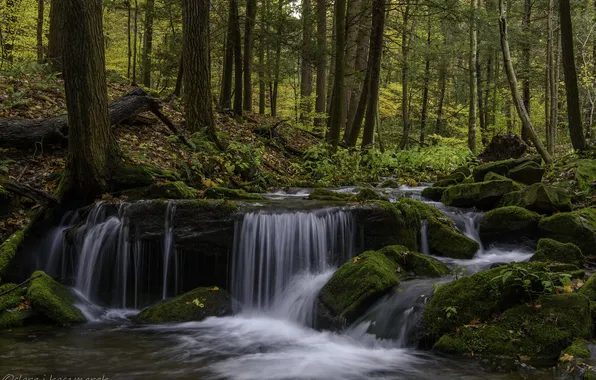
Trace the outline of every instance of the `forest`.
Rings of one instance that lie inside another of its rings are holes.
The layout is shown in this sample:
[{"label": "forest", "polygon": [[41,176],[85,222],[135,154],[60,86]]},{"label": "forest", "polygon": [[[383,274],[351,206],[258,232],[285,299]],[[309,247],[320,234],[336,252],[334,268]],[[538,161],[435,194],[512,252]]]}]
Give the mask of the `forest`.
[{"label": "forest", "polygon": [[7,380],[28,377],[262,379],[596,379],[596,129],[596,1],[545,0],[0,0],[0,348],[0,376]]}]

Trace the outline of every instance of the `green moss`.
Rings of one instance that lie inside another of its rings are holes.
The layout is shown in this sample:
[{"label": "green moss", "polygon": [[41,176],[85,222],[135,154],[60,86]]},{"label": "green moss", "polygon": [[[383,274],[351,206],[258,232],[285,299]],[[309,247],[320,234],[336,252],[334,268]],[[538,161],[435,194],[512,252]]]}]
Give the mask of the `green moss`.
[{"label": "green moss", "polygon": [[455,172],[442,178],[436,182],[433,186],[436,187],[446,187],[454,185],[461,183],[466,179],[466,175],[460,172]]},{"label": "green moss", "polygon": [[539,240],[536,253],[532,256],[531,261],[543,261],[565,263],[575,265],[582,268],[585,258],[580,249],[572,243],[561,243],[551,239],[545,238]]},{"label": "green moss", "polygon": [[496,181],[490,181],[468,184],[464,184],[448,187],[443,194],[442,201],[446,206],[465,207],[476,207],[482,209],[489,209],[495,206],[502,199],[504,195],[514,191],[520,190],[521,186],[510,180],[498,180]]},{"label": "green moss", "polygon": [[337,192],[327,189],[321,188],[317,188],[309,195],[309,199],[313,200],[336,201],[351,201],[355,200],[354,195],[347,193],[343,193]]},{"label": "green moss", "polygon": [[152,185],[156,178],[166,179],[171,181],[175,181],[179,180],[179,176],[175,173],[170,171],[160,169],[156,167],[141,165],[132,166],[134,165],[123,164],[119,166],[114,170],[112,178],[110,181],[110,186],[113,191],[119,191]]},{"label": "green moss", "polygon": [[33,308],[44,315],[49,319],[59,325],[67,325],[80,324],[86,322],[85,318],[79,310],[73,306],[75,299],[71,293],[63,286],[54,280],[42,271],[37,271],[31,275],[32,280],[27,293],[27,297],[31,302]]},{"label": "green moss", "polygon": [[416,276],[431,277],[440,277],[449,274],[450,272],[449,268],[442,262],[436,259],[417,252],[410,251],[407,247],[401,246],[389,246],[377,251],[398,264],[408,273],[413,272]]},{"label": "green moss", "polygon": [[137,323],[157,324],[171,322],[179,322],[200,321],[208,317],[215,316],[224,316],[232,314],[232,303],[230,295],[224,290],[214,287],[209,288],[201,287],[193,290],[170,300],[163,301],[140,312],[134,319]]},{"label": "green moss", "polygon": [[[17,307],[22,301],[22,297],[26,294],[26,288],[22,287],[12,291],[4,296],[0,296],[0,312],[9,309]],[[5,284],[0,287],[0,294],[12,289],[15,288],[16,284]]]},{"label": "green moss", "polygon": [[592,301],[596,301],[596,273],[589,278],[579,290],[579,294],[580,293],[586,296]]},{"label": "green moss", "polygon": [[152,198],[175,199],[193,199],[198,197],[198,191],[188,186],[182,181],[176,181],[174,182],[156,183],[149,188],[147,194]]},{"label": "green moss", "polygon": [[440,221],[440,219],[432,218],[428,220],[428,241],[431,252],[440,256],[461,259],[469,259],[473,258],[480,248],[480,245],[475,241],[467,237],[458,231],[454,226]]},{"label": "green moss", "polygon": [[396,189],[401,187],[399,183],[397,181],[390,179],[391,180],[386,180],[377,186],[380,188],[389,188]]},{"label": "green moss", "polygon": [[371,201],[384,199],[377,192],[372,189],[368,188],[363,188],[356,194],[355,199],[359,201]]},{"label": "green moss", "polygon": [[575,339],[573,343],[564,350],[563,353],[574,357],[575,358],[580,358],[589,359],[591,356],[590,351],[587,347],[587,342],[583,339]]},{"label": "green moss", "polygon": [[463,174],[465,176],[463,177],[468,177],[472,175],[472,172],[469,167],[465,166],[461,166],[463,167],[459,167],[452,172],[452,174],[459,173]]},{"label": "green moss", "polygon": [[586,208],[574,212],[560,213],[544,219],[539,223],[539,229],[542,236],[566,243],[573,243],[581,249],[584,256],[589,256],[596,255],[596,208]]},{"label": "green moss", "polygon": [[483,239],[493,240],[505,238],[528,236],[535,236],[538,229],[538,224],[542,217],[537,213],[528,210],[524,208],[513,206],[499,208],[489,211],[484,214],[480,223],[480,234]]},{"label": "green moss", "polygon": [[216,186],[205,190],[203,195],[205,198],[218,199],[243,200],[263,200],[264,198],[260,195],[247,193],[246,191],[239,189],[232,189],[221,187]]},{"label": "green moss", "polygon": [[596,160],[592,159],[583,159],[577,161],[576,178],[580,190],[584,191],[593,192],[594,190],[594,184],[596,180]]},{"label": "green moss", "polygon": [[422,196],[429,199],[437,202],[441,200],[443,194],[446,189],[446,187],[436,187],[432,186],[434,187],[428,187],[422,190]]},{"label": "green moss", "polygon": [[571,211],[571,202],[567,193],[564,189],[545,185],[538,183],[517,191],[512,192],[504,196],[501,205],[504,206],[519,206],[538,213],[550,215],[555,212],[560,212]]},{"label": "green moss", "polygon": [[493,172],[490,172],[486,174],[484,178],[484,181],[503,180],[508,180],[508,178],[502,175],[497,174]]},{"label": "green moss", "polygon": [[331,313],[335,317],[351,323],[373,303],[392,288],[399,285],[400,281],[398,276],[401,270],[400,266],[379,251],[368,251],[347,262],[338,269],[320,292],[319,299]]},{"label": "green moss", "polygon": [[545,169],[537,163],[533,161],[528,161],[509,170],[509,177],[513,180],[527,185],[531,185],[536,183],[540,183],[545,172]]},{"label": "green moss", "polygon": [[12,260],[15,256],[19,247],[24,239],[25,233],[24,229],[16,232],[0,245],[0,282],[2,277],[6,275],[6,271]]},{"label": "green moss", "polygon": [[0,187],[0,197],[8,196],[10,193],[6,190],[4,188],[1,184]]},{"label": "green moss", "polygon": [[16,327],[22,326],[25,319],[31,315],[31,312],[27,311],[0,311],[0,330],[10,329]]},{"label": "green moss", "polygon": [[473,175],[476,182],[484,181],[483,180],[487,173],[492,172],[504,176],[508,176],[509,170],[518,166],[526,163],[532,161],[540,165],[541,161],[540,156],[533,156],[531,157],[505,160],[501,161],[490,162],[476,167],[473,172]]},{"label": "green moss", "polygon": [[457,354],[470,354],[483,357],[501,357],[516,358],[522,355],[538,360],[556,360],[559,356],[561,350],[571,343],[574,338],[588,338],[592,332],[592,326],[588,299],[578,293],[540,297],[535,304],[541,307],[529,305],[521,305],[505,311],[500,318],[485,325],[463,326],[458,334],[454,333],[444,336],[433,346],[433,350],[446,353]]}]

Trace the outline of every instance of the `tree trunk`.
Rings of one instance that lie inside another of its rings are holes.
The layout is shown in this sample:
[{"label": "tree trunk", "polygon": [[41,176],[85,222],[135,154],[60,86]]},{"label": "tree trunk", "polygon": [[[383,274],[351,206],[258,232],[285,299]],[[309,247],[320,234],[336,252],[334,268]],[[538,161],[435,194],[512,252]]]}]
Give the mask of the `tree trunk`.
[{"label": "tree trunk", "polygon": [[63,3],[59,0],[52,0],[50,10],[50,18],[49,33],[48,46],[47,61],[54,72],[62,72],[63,37],[64,21],[64,12],[59,8]]},{"label": "tree trunk", "polygon": [[430,14],[430,9],[428,9],[427,39],[427,55],[425,60],[424,83],[423,87],[422,104],[421,114],[420,129],[420,135],[419,142],[420,146],[424,146],[426,124],[428,111],[428,96],[429,92],[430,70],[431,35],[432,20]]},{"label": "tree trunk", "polygon": [[131,78],[132,62],[132,6],[130,0],[126,0],[127,12],[127,78],[129,79]]},{"label": "tree trunk", "polygon": [[547,44],[546,59],[547,57],[546,72],[545,99],[546,140],[547,150],[551,155],[554,154],[553,136],[552,131],[553,117],[552,109],[553,105],[552,100],[554,95],[553,92],[554,77],[555,79],[554,70],[553,32],[553,16],[554,0],[548,0],[547,19]]},{"label": "tree trunk", "polygon": [[244,53],[244,84],[243,109],[252,114],[252,65],[254,38],[254,30],[257,8],[257,4],[256,0],[247,0],[246,11],[245,29],[244,42],[245,46]]},{"label": "tree trunk", "polygon": [[184,96],[186,127],[190,132],[202,132],[221,149],[221,145],[216,135],[212,101],[211,86],[210,55],[209,1],[183,0],[183,44]]},{"label": "tree trunk", "polygon": [[346,0],[336,0],[335,9],[336,26],[335,67],[333,91],[328,128],[329,133],[327,139],[331,146],[332,150],[335,150],[339,142],[340,137],[340,133],[343,129],[346,121],[344,109],[345,105],[345,93],[344,89],[345,79],[345,42],[346,38],[345,33],[346,5]]},{"label": "tree trunk", "polygon": [[234,49],[234,101],[233,106],[234,112],[238,115],[242,115],[243,107],[242,96],[243,98],[243,68],[242,47],[242,43],[240,23],[239,13],[238,0],[230,0],[229,4],[231,9],[233,22],[232,21],[233,31],[232,38]]},{"label": "tree trunk", "polygon": [[344,132],[344,136],[349,135],[349,130],[351,126],[349,122],[350,118],[349,113],[351,106],[352,95],[360,85],[356,74],[358,46],[358,41],[361,29],[360,24],[360,20],[364,18],[363,15],[367,7],[361,5],[361,0],[348,0],[346,19],[346,39],[345,74],[346,78],[345,89],[345,105],[344,110],[346,114],[346,122]]},{"label": "tree trunk", "polygon": [[478,57],[477,56],[477,51],[478,45],[477,40],[476,17],[476,12],[478,5],[478,0],[471,0],[472,7],[471,12],[470,27],[469,66],[469,86],[470,90],[469,105],[468,143],[468,147],[474,154],[476,151],[476,134],[477,112],[477,103],[478,101],[477,96],[478,92],[477,87],[477,79],[476,70]]},{"label": "tree trunk", "polygon": [[110,127],[107,97],[107,87],[105,75],[105,57],[102,18],[102,7],[101,0],[58,0],[61,4],[60,8],[63,13],[64,25],[64,40],[69,42],[63,52],[65,92],[68,112],[69,140],[67,163],[61,187],[62,200],[72,201],[72,197],[86,201],[91,201],[98,195],[108,190],[108,182],[114,169],[119,162],[120,156],[119,147]]},{"label": "tree trunk", "polygon": [[437,117],[435,129],[435,134],[441,135],[443,123],[443,110],[445,97],[447,77],[447,65],[444,63],[442,63],[439,73],[439,90],[440,88],[437,110]]},{"label": "tree trunk", "polygon": [[511,59],[507,30],[507,23],[504,6],[504,0],[499,0],[500,18],[499,22],[500,28],[501,47],[508,80],[511,91],[513,103],[515,104],[518,114],[527,133],[530,139],[548,166],[552,163],[552,158],[539,139],[533,127],[529,116],[524,106],[522,98],[519,92],[517,80]]},{"label": "tree trunk", "polygon": [[264,116],[266,105],[266,98],[265,75],[265,59],[266,29],[266,25],[268,25],[266,10],[265,4],[261,3],[260,21],[259,44],[259,73],[258,71],[259,79],[259,114]]},{"label": "tree trunk", "polygon": [[487,136],[488,134],[486,129],[485,114],[485,107],[483,95],[483,90],[482,69],[480,55],[479,51],[477,51],[476,67],[477,85],[477,119],[479,122],[480,127],[481,139],[483,145],[487,145],[489,142]]},{"label": "tree trunk", "polygon": [[271,105],[271,117],[277,117],[277,107],[278,91],[280,75],[281,63],[281,43],[283,35],[285,19],[283,16],[283,0],[278,0],[278,23],[276,43],[275,63],[274,74],[274,80],[270,89],[271,99],[270,101]]},{"label": "tree trunk", "polygon": [[367,105],[362,143],[362,149],[371,148],[373,144],[376,115],[378,110],[379,91],[382,51],[383,51],[383,37],[385,17],[385,0],[373,0],[372,17],[371,42],[369,59],[371,72],[370,77],[369,95]]},{"label": "tree trunk", "polygon": [[137,74],[138,40],[138,15],[139,9],[138,4],[138,0],[135,0],[134,24],[134,33],[133,48],[133,52],[132,83],[133,87],[137,85]]},{"label": "tree trunk", "polygon": [[222,88],[220,98],[220,107],[224,109],[229,109],[232,105],[232,81],[234,74],[234,25],[236,21],[235,18],[234,2],[232,0],[229,4],[228,20],[227,27],[227,34],[225,44],[225,48],[222,73]]},{"label": "tree trunk", "polygon": [[402,82],[402,100],[401,104],[402,110],[402,117],[403,133],[400,145],[400,149],[404,150],[408,148],[409,142],[410,122],[408,108],[408,92],[409,88],[408,77],[409,62],[408,61],[408,38],[407,34],[409,18],[410,0],[405,0],[405,8],[403,14],[402,48],[402,72],[401,76]]},{"label": "tree trunk", "polygon": [[311,0],[302,0],[302,21],[303,25],[302,36],[301,67],[300,100],[300,120],[308,120],[309,116],[312,111],[311,106],[312,84],[313,79],[312,66],[312,29],[313,29]]},{"label": "tree trunk", "polygon": [[326,16],[327,0],[317,0],[317,50],[316,99],[315,112],[319,115],[315,120],[315,125],[319,127],[323,126],[326,118],[319,116],[325,114],[326,112],[326,106],[327,56],[327,20]]},{"label": "tree trunk", "polygon": [[38,6],[37,29],[37,62],[41,64],[44,60],[44,54],[43,35],[44,13],[44,0],[38,0]]},{"label": "tree trunk", "polygon": [[355,114],[352,126],[350,128],[350,133],[348,137],[346,142],[349,147],[355,147],[362,127],[362,123],[364,118],[367,107],[368,101],[368,97],[370,93],[371,73],[372,70],[371,67],[372,62],[369,60],[358,105]]},{"label": "tree trunk", "polygon": [[143,57],[142,65],[143,77],[143,85],[149,88],[151,87],[151,81],[152,61],[151,63],[153,44],[153,29],[155,10],[155,0],[147,0],[146,4],[144,26],[144,34]]},{"label": "tree trunk", "polygon": [[184,63],[183,54],[180,59],[180,61],[178,73],[176,81],[175,89],[173,93],[175,96],[180,97],[182,90],[184,71]]},{"label": "tree trunk", "polygon": [[[532,0],[524,0],[524,10],[522,20],[522,28],[524,35],[522,47],[522,65],[523,67],[521,71],[522,76],[523,103],[529,116],[531,114],[530,106],[531,98],[530,94],[531,56],[531,45],[532,43],[530,33],[531,12],[532,6]],[[521,135],[523,140],[527,143],[529,138],[525,129],[522,123],[522,128]]]},{"label": "tree trunk", "polygon": [[348,110],[347,121],[343,140],[348,141],[354,121],[360,98],[363,91],[365,91],[364,86],[360,86],[359,83],[363,83],[364,79],[363,75],[366,75],[367,65],[367,59],[369,47],[369,37],[368,26],[362,22],[368,18],[362,16],[361,26],[359,29],[357,44],[356,61],[356,68],[355,78],[357,83],[351,92],[350,106]]},{"label": "tree trunk", "polygon": [[488,132],[489,126],[492,125],[491,119],[492,121],[491,96],[491,87],[496,85],[493,82],[493,56],[494,54],[491,48],[488,59],[487,64],[487,72],[485,88],[484,93],[484,123],[487,131],[487,135],[485,137],[484,132],[482,137],[484,146],[486,145],[490,139],[489,140]]},{"label": "tree trunk", "polygon": [[561,33],[561,43],[567,100],[567,105],[568,121],[571,140],[574,149],[579,150],[584,150],[586,146],[582,125],[579,94],[574,53],[572,24],[569,0],[559,0],[559,6]]}]

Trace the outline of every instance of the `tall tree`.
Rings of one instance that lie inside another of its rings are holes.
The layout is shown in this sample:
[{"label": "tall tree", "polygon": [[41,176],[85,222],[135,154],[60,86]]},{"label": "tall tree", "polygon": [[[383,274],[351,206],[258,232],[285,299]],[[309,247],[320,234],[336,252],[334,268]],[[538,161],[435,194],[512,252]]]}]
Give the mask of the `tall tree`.
[{"label": "tall tree", "polygon": [[230,0],[229,4],[232,20],[232,41],[234,49],[234,98],[233,109],[237,115],[242,115],[243,105],[242,99],[243,95],[243,64],[242,53],[241,36],[238,0]]},{"label": "tall tree", "polygon": [[523,125],[530,139],[545,162],[549,165],[552,163],[552,158],[539,139],[533,127],[530,117],[526,110],[521,96],[519,92],[517,78],[514,70],[508,41],[507,20],[505,14],[504,0],[499,0],[500,20],[499,19],[501,47],[505,69],[511,92],[513,102],[516,108]]},{"label": "tall tree", "polygon": [[138,45],[138,13],[139,11],[138,0],[135,0],[134,23],[134,29],[133,48],[132,71],[132,84],[136,86],[137,80],[137,67]]},{"label": "tall tree", "polygon": [[39,64],[43,63],[44,57],[43,31],[44,19],[44,8],[45,0],[38,0],[38,5],[37,28],[37,60]]},{"label": "tall tree", "polygon": [[209,23],[210,1],[183,0],[183,69],[185,116],[187,129],[193,132],[202,132],[220,148],[222,147],[216,135],[212,101],[211,86],[210,51],[210,30]]},{"label": "tall tree", "polygon": [[583,131],[582,124],[577,76],[575,64],[573,35],[570,6],[569,0],[559,0],[559,10],[561,34],[561,45],[563,61],[563,69],[565,78],[567,105],[568,122],[571,140],[574,149],[579,150],[583,150],[587,147]]},{"label": "tall tree", "polygon": [[471,0],[470,34],[469,57],[469,86],[470,90],[469,103],[468,145],[468,147],[472,152],[476,152],[476,135],[478,92],[477,64],[478,58],[477,53],[478,45],[477,38],[476,15],[478,4],[478,0]]},{"label": "tall tree", "polygon": [[54,6],[57,2],[64,21],[64,39],[69,42],[63,49],[64,75],[69,130],[67,163],[61,187],[63,200],[70,202],[74,197],[89,202],[97,195],[108,189],[108,182],[116,165],[119,163],[120,153],[118,145],[110,127],[105,70],[105,57],[102,18],[102,0],[55,0]]},{"label": "tall tree", "polygon": [[257,4],[256,0],[247,0],[246,7],[245,33],[244,36],[244,84],[243,109],[248,112],[252,112],[252,102],[253,104],[252,95],[252,62],[253,54],[252,54],[254,42],[254,30],[257,8]]},{"label": "tall tree", "polygon": [[50,18],[49,31],[48,46],[47,59],[53,71],[58,72],[62,72],[62,64],[63,46],[64,12],[59,8],[63,3],[59,0],[52,0],[50,8]]},{"label": "tall tree", "polygon": [[144,32],[143,57],[142,63],[143,81],[144,86],[151,87],[152,58],[153,42],[153,27],[155,15],[155,0],[147,0],[145,9]]},{"label": "tall tree", "polygon": [[312,66],[312,29],[313,29],[311,0],[302,0],[302,38],[301,61],[301,81],[300,85],[301,107],[301,119],[306,120],[308,115],[311,113],[311,103],[310,98],[312,94],[312,83],[313,79]]},{"label": "tall tree", "polygon": [[553,122],[554,120],[552,111],[556,104],[553,105],[554,92],[553,87],[555,75],[554,70],[553,27],[553,18],[554,0],[548,0],[547,17],[547,48],[546,55],[547,59],[546,70],[545,101],[545,110],[547,149],[550,154],[554,154],[553,133]]},{"label": "tall tree", "polygon": [[265,46],[267,42],[266,37],[268,30],[268,25],[267,14],[269,7],[269,0],[267,0],[266,6],[264,0],[261,5],[260,20],[259,43],[259,68],[258,72],[259,78],[259,114],[264,115],[266,106],[266,97],[265,74],[266,73],[265,66]]},{"label": "tall tree", "polygon": [[132,60],[132,6],[130,0],[126,0],[125,4],[127,8],[127,43],[128,41],[127,50],[127,78],[131,78]]},{"label": "tall tree", "polygon": [[402,134],[402,139],[400,145],[400,149],[407,149],[409,144],[410,120],[408,107],[409,101],[409,77],[408,73],[409,69],[409,59],[408,55],[409,51],[408,42],[408,28],[410,16],[410,0],[405,0],[405,4],[403,14],[402,47],[402,72],[401,76],[402,82],[402,99],[401,104],[403,133]]},{"label": "tall tree", "polygon": [[[326,100],[327,48],[327,0],[317,0],[317,44],[316,87],[316,101],[315,110],[317,114],[321,115],[325,113],[326,109]],[[319,117],[315,119],[315,125],[320,126],[324,125],[324,118]]]},{"label": "tall tree", "polygon": [[[531,46],[532,44],[530,27],[532,6],[533,0],[524,0],[524,10],[522,20],[522,28],[524,35],[522,46],[522,68],[521,72],[522,76],[522,88],[524,105],[529,115],[531,115],[530,105],[531,103],[531,89],[530,85],[531,67]],[[522,137],[524,141],[528,141],[528,137],[525,129],[522,126]]]},{"label": "tall tree", "polygon": [[419,142],[422,147],[424,145],[426,124],[428,112],[429,94],[430,68],[430,55],[432,36],[432,23],[431,12],[430,7],[427,11],[427,48],[425,62],[424,80],[423,89],[422,107],[421,111],[420,130],[420,135]]},{"label": "tall tree", "polygon": [[345,115],[344,111],[345,103],[345,93],[344,89],[345,77],[344,78],[345,64],[344,60],[345,54],[345,42],[346,38],[345,34],[346,0],[336,0],[335,5],[336,28],[335,65],[333,92],[330,111],[330,115],[328,123],[328,132],[327,141],[331,144],[332,150],[335,150],[339,142],[340,134],[345,124]]},{"label": "tall tree", "polygon": [[220,96],[220,106],[225,109],[231,108],[232,102],[232,81],[234,74],[234,29],[236,21],[236,14],[237,10],[234,6],[234,1],[230,1],[228,7],[228,12],[227,31],[226,40],[224,45],[225,47],[222,74],[222,88]]}]

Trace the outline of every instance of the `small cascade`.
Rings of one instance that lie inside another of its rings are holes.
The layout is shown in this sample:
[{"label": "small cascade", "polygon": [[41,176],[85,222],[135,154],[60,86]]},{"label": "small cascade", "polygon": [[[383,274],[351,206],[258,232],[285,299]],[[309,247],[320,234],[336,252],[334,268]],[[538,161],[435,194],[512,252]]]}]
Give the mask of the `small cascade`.
[{"label": "small cascade", "polygon": [[65,259],[65,254],[64,233],[73,226],[76,220],[76,213],[68,212],[63,217],[59,225],[51,230],[48,235],[42,247],[49,247],[49,252],[44,267],[44,271],[51,276],[55,278],[65,278],[67,270],[67,262]]},{"label": "small cascade", "polygon": [[165,216],[164,240],[163,255],[164,259],[163,280],[163,286],[162,299],[166,299],[168,294],[168,278],[171,261],[174,261],[174,281],[175,285],[174,294],[177,294],[178,264],[176,255],[174,251],[173,231],[174,217],[176,210],[176,204],[171,201],[167,204]]},{"label": "small cascade", "polygon": [[429,255],[430,251],[428,239],[428,221],[424,220],[422,224],[421,231],[421,253]]},{"label": "small cascade", "polygon": [[312,308],[316,294],[330,276],[330,271],[353,256],[356,236],[355,219],[351,213],[340,209],[327,209],[314,212],[298,212],[278,214],[256,213],[246,214],[243,220],[236,225],[232,271],[232,293],[247,311],[270,311],[280,317],[305,320],[310,318],[311,311],[305,309]]}]

